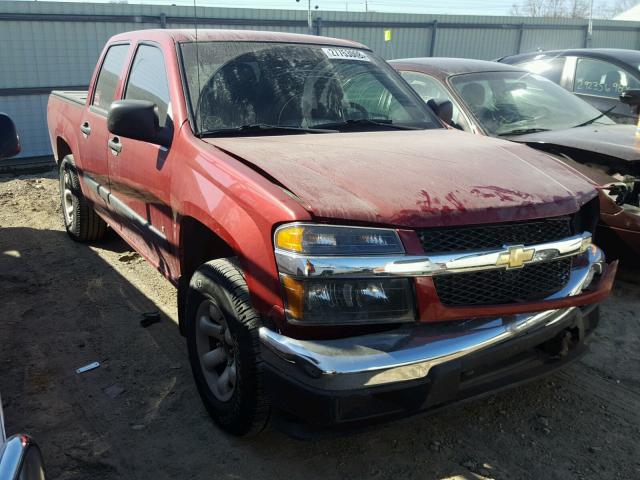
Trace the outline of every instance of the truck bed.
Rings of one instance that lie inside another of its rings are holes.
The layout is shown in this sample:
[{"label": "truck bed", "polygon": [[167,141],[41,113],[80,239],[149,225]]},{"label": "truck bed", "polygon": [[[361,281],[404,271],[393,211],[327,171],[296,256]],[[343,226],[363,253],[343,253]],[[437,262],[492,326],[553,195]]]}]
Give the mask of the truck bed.
[{"label": "truck bed", "polygon": [[55,90],[51,92],[51,96],[55,96],[68,101],[82,105],[85,105],[88,92],[87,90],[78,90],[74,91],[68,90]]}]

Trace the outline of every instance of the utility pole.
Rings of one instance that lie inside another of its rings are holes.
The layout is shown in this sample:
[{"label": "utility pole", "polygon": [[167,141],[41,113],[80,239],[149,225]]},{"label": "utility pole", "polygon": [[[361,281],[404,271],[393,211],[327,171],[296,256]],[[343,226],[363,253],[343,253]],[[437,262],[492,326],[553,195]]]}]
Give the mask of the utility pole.
[{"label": "utility pole", "polygon": [[[311,0],[308,0],[308,16],[307,14],[308,29],[310,34],[313,34],[313,26],[312,15],[311,4]],[[296,2],[300,2],[300,0],[296,0]],[[317,9],[318,7],[319,6],[314,7]]]}]

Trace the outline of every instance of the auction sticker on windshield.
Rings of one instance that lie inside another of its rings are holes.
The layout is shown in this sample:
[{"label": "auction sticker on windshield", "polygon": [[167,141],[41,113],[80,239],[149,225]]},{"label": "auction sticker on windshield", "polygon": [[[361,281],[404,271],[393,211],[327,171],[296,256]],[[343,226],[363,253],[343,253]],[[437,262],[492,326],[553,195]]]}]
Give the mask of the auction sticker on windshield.
[{"label": "auction sticker on windshield", "polygon": [[342,48],[322,48],[322,51],[326,54],[328,58],[333,59],[342,59],[362,61],[370,61],[369,56],[364,52],[356,49]]}]

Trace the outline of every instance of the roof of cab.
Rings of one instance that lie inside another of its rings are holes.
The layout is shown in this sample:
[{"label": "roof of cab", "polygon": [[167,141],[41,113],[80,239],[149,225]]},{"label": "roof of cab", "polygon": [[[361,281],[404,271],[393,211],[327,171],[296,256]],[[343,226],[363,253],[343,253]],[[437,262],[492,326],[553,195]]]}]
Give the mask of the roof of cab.
[{"label": "roof of cab", "polygon": [[[325,45],[364,49],[371,50],[366,46],[354,41],[319,36],[278,32],[244,30],[202,29],[198,28],[197,37],[198,42],[209,41],[267,42],[291,43]],[[170,38],[175,42],[191,42],[196,41],[196,29],[148,29],[121,33],[112,37],[110,41],[137,40],[143,40],[158,41]]]},{"label": "roof of cab", "polygon": [[429,74],[436,77],[443,79],[450,76],[464,73],[468,73],[488,71],[522,71],[522,69],[509,65],[490,61],[459,58],[431,57],[425,57],[421,58],[413,58],[393,60],[389,62],[397,69],[402,70],[413,70]]}]

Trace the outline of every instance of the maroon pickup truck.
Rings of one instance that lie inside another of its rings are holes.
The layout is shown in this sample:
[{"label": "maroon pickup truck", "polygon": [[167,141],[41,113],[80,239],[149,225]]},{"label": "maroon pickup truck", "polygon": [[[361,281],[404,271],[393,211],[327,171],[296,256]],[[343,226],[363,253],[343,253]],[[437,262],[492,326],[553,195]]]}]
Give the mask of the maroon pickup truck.
[{"label": "maroon pickup truck", "polygon": [[597,193],[591,185],[553,157],[523,145],[447,129],[394,69],[363,45],[336,39],[280,33],[210,30],[193,31],[148,30],[117,35],[107,43],[87,92],[52,92],[48,107],[50,137],[59,168],[62,211],[68,235],[79,242],[98,240],[109,225],[178,288],[179,330],[185,335],[195,382],[205,405],[220,427],[239,435],[259,432],[273,413],[287,425],[354,426],[436,408],[532,378],[573,360],[584,350],[584,339],[598,324],[598,303],[610,293],[616,268],[590,240],[598,217]]}]

